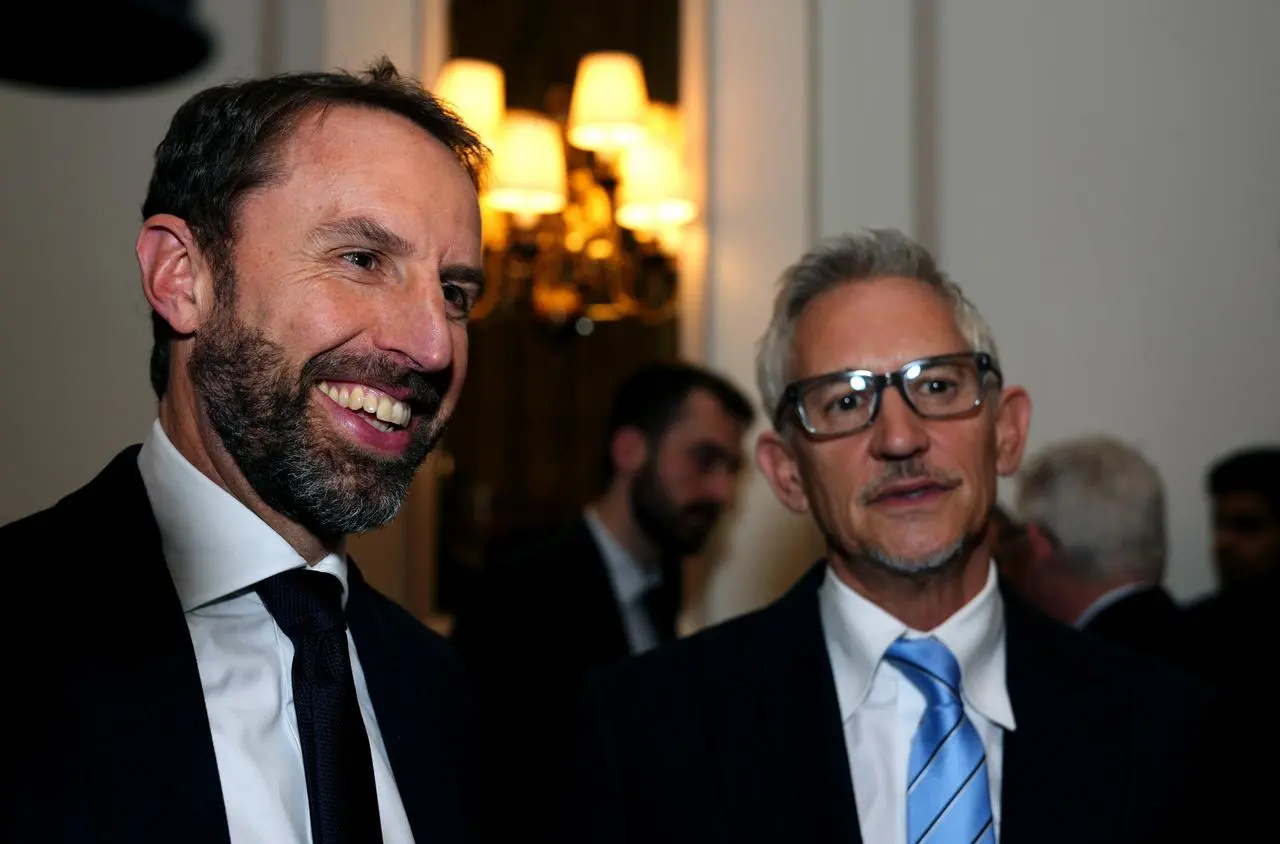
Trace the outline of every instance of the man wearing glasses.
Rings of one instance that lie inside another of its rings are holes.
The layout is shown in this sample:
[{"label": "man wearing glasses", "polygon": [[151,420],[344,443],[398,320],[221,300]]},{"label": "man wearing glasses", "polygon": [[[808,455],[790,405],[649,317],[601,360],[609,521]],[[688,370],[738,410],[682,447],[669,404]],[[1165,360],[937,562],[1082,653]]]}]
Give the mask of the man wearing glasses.
[{"label": "man wearing glasses", "polygon": [[1218,841],[1230,819],[1198,776],[1233,763],[1210,755],[1235,745],[1206,738],[1220,724],[1205,693],[1183,676],[1049,621],[1003,589],[991,558],[990,518],[999,477],[1017,471],[1032,413],[1027,393],[1005,383],[994,341],[981,315],[925,249],[899,232],[874,230],[844,237],[810,251],[783,274],[771,324],[758,348],[758,382],[774,426],[757,440],[757,462],[779,500],[792,512],[811,514],[827,540],[827,554],[778,602],[605,675],[588,696],[577,838],[585,841],[882,842],[1121,842],[1186,839],[1201,820]]}]

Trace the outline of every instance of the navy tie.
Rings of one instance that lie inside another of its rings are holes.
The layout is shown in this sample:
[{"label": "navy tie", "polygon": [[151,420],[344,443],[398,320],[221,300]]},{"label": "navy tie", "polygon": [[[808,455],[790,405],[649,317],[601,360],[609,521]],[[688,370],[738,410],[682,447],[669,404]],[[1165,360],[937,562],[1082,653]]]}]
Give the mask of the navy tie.
[{"label": "navy tie", "polygon": [[921,691],[927,706],[914,736],[909,757],[906,800],[908,844],[979,844],[996,844],[984,745],[974,726],[965,715],[960,693],[960,668],[953,654],[939,640],[932,638],[896,640],[884,657]]},{"label": "navy tie", "polygon": [[299,568],[278,574],[254,586],[270,614],[295,647],[292,669],[293,693],[307,785],[313,844],[378,844],[382,839],[369,742],[357,701],[347,641],[341,582],[335,576]]}]

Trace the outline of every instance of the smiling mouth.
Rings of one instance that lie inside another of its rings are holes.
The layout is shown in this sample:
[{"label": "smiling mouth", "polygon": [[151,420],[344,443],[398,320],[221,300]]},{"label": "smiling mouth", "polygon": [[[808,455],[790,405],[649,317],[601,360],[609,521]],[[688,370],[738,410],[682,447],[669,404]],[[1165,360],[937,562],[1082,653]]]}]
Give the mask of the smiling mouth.
[{"label": "smiling mouth", "polygon": [[316,387],[329,400],[340,407],[355,412],[369,425],[380,432],[387,433],[403,430],[412,419],[412,413],[405,403],[375,388],[360,384],[338,384],[322,381]]}]

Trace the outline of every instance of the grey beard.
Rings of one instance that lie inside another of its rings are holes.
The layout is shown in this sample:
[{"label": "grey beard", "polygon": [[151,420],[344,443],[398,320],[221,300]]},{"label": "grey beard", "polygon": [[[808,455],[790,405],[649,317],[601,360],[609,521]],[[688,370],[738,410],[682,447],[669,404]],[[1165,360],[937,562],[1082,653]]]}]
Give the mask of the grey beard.
[{"label": "grey beard", "polygon": [[961,561],[970,549],[970,542],[966,536],[949,546],[925,557],[912,559],[892,556],[876,548],[866,548],[859,556],[875,566],[894,574],[910,576],[922,576],[942,571]]}]

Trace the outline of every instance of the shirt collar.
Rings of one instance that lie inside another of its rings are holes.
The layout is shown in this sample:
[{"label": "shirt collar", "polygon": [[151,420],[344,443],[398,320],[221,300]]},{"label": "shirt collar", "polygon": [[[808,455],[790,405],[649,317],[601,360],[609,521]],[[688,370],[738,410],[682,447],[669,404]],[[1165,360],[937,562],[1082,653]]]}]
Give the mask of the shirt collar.
[{"label": "shirt collar", "polygon": [[834,672],[842,720],[847,721],[866,698],[885,651],[898,637],[934,636],[951,650],[961,667],[962,695],[970,706],[988,720],[1010,730],[1016,728],[1006,683],[1004,607],[997,585],[996,567],[990,562],[987,581],[981,591],[963,607],[932,631],[915,631],[840,580],[829,566],[819,592],[820,616]]},{"label": "shirt collar", "polygon": [[632,603],[639,600],[644,593],[661,584],[663,579],[661,568],[657,566],[650,567],[640,566],[626,549],[622,547],[610,533],[594,510],[589,508],[584,513],[585,521],[601,553],[617,598],[624,603]]},{"label": "shirt collar", "polygon": [[1156,584],[1146,583],[1129,583],[1111,590],[1098,597],[1074,622],[1074,626],[1079,629],[1083,629],[1100,614],[1105,610],[1127,597],[1136,593],[1156,588]]},{"label": "shirt collar", "polygon": [[[138,465],[160,533],[162,549],[184,611],[191,610],[244,591],[261,580],[290,569],[306,567],[306,561],[279,534],[233,496],[202,473],[177,450],[156,419],[144,440],[138,458]],[[348,576],[346,560],[341,554],[329,554],[311,568],[339,577],[346,601]]]}]

